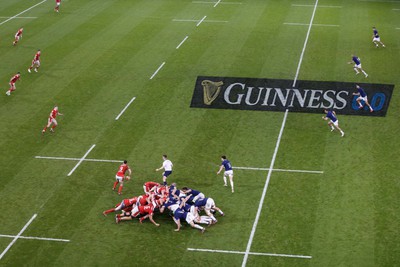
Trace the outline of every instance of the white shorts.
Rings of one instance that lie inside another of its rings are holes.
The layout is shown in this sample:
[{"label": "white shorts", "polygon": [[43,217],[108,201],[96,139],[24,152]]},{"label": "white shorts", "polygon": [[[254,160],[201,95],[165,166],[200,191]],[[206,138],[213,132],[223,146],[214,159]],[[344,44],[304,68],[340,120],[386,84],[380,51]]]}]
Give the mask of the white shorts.
[{"label": "white shorts", "polygon": [[192,202],[195,203],[198,199],[203,198],[205,198],[205,195],[203,193],[199,193],[198,195],[193,198]]},{"label": "white shorts", "polygon": [[54,125],[57,125],[57,122],[55,118],[51,118],[49,117],[48,121],[48,125],[49,127],[52,122]]},{"label": "white shorts", "polygon": [[40,61],[38,60],[35,61],[34,59],[32,62],[32,66],[34,65],[38,65],[36,66],[40,67]]},{"label": "white shorts", "polygon": [[361,100],[365,102],[368,102],[367,96],[363,97],[359,96],[356,100],[357,101],[361,101]]},{"label": "white shorts", "polygon": [[357,65],[357,64],[354,65],[354,69],[355,68],[361,69],[362,67],[361,68],[361,63]]},{"label": "white shorts", "polygon": [[15,36],[15,40],[18,41],[20,40],[20,36],[16,35]]},{"label": "white shorts", "polygon": [[189,212],[188,214],[187,212],[186,221],[189,225],[190,224],[194,221],[195,218],[193,214]]},{"label": "white shorts", "polygon": [[230,177],[228,176],[233,176],[233,170],[229,170],[224,172],[224,176]]},{"label": "white shorts", "polygon": [[331,119],[330,121],[333,125],[338,126],[339,122],[337,119],[334,123]]},{"label": "white shorts", "polygon": [[205,210],[211,210],[214,206],[215,208],[215,203],[213,199],[212,198],[208,198],[208,199],[205,206]]},{"label": "white shorts", "polygon": [[122,182],[124,178],[125,177],[117,176],[116,174],[116,180],[119,180],[117,181]]},{"label": "white shorts", "polygon": [[380,37],[374,37],[373,40],[373,42],[377,41],[380,42]]}]

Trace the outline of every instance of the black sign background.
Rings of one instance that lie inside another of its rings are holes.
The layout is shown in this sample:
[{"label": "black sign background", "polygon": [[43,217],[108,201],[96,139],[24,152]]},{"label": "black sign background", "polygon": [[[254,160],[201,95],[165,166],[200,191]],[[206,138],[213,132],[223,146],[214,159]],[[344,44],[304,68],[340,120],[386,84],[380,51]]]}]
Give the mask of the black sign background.
[{"label": "black sign background", "polygon": [[[374,84],[342,82],[310,81],[299,80],[296,87],[292,88],[293,80],[269,79],[198,76],[197,78],[190,107],[197,108],[232,109],[268,111],[284,111],[288,109],[293,112],[318,113],[322,113],[324,109],[332,109],[344,115],[381,116],[386,116],[394,86],[390,84]],[[207,80],[214,82],[223,82],[220,93],[210,105],[204,104],[203,88],[202,81]],[[369,102],[375,110],[371,113],[366,105],[360,110],[355,100],[358,97],[351,94],[356,92],[356,84],[360,85],[366,91]],[[293,89],[297,90],[297,93],[304,97],[306,103],[301,103],[294,95]],[[281,92],[281,97],[287,97],[286,104],[282,102],[277,94],[277,90]],[[269,97],[266,97],[267,88],[269,88]]]}]

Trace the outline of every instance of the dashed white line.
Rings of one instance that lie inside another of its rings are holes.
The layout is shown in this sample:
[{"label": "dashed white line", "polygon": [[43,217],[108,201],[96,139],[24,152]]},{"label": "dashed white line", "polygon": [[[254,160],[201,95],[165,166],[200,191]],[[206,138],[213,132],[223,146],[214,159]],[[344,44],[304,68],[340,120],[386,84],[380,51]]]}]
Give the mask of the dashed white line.
[{"label": "dashed white line", "polygon": [[188,36],[186,36],[179,44],[176,48],[177,49],[179,49],[184,42],[188,39]]},{"label": "dashed white line", "polygon": [[221,1],[222,0],[218,0],[213,7],[216,7]]},{"label": "dashed white line", "polygon": [[87,156],[94,148],[97,145],[93,144],[85,154],[74,167],[68,174],[67,176],[71,176],[73,173],[79,166],[84,160]]},{"label": "dashed white line", "polygon": [[0,23],[0,25],[2,25],[7,22],[13,19],[26,12],[43,3],[47,1],[48,0],[44,0],[40,2],[21,12],[14,16],[13,16],[6,20]]},{"label": "dashed white line", "polygon": [[22,234],[26,229],[32,222],[37,216],[37,214],[34,214],[31,218],[25,225],[21,230],[14,238],[11,242],[6,248],[0,255],[0,261],[4,256],[9,250],[13,245],[20,237]]},{"label": "dashed white line", "polygon": [[261,213],[268,187],[274,166],[277,154],[279,149],[280,143],[282,137],[288,114],[288,109],[286,109],[280,130],[273,155],[270,165],[266,180],[262,194],[259,204],[256,216],[247,245],[242,264],[242,267],[245,267],[247,262],[248,257],[250,253],[251,247],[257,227],[258,223]]},{"label": "dashed white line", "polygon": [[[307,170],[302,170],[284,169],[274,169],[271,171],[284,172],[302,173],[324,174],[322,173],[325,173],[323,171]],[[271,169],[267,168],[263,168],[249,167],[232,167],[233,169],[246,170],[266,171],[268,171]]]},{"label": "dashed white line", "polygon": [[205,16],[197,23],[196,27],[197,27],[205,20],[207,16]]},{"label": "dashed white line", "polygon": [[165,64],[167,62],[163,62],[153,74],[150,78],[151,81]]},{"label": "dashed white line", "polygon": [[[188,19],[174,19],[171,21],[178,22],[194,22],[198,23],[199,21],[200,20]],[[206,20],[202,22],[206,23],[226,23],[229,21],[215,20]]]},{"label": "dashed white line", "polygon": [[[199,4],[214,4],[217,2],[205,1],[192,1],[192,3]],[[220,4],[227,4],[236,5],[240,5],[243,3],[241,2],[220,2]]]},{"label": "dashed white line", "polygon": [[129,106],[136,98],[137,97],[133,97],[124,108],[117,116],[115,119],[116,120],[118,120]]},{"label": "dashed white line", "polygon": [[[36,159],[41,159],[56,160],[60,160],[75,161],[79,161],[83,159],[79,158],[75,158],[59,157],[39,156],[35,156]],[[124,161],[122,160],[116,160],[98,159],[88,159],[86,158],[82,160],[84,161],[95,162],[105,162],[116,163],[120,163]]]},{"label": "dashed white line", "polygon": [[[15,17],[15,19],[37,19],[37,17]],[[11,17],[6,17],[0,16],[0,18],[13,18]]]},{"label": "dashed white line", "polygon": [[[27,239],[38,240],[49,241],[66,242],[70,242],[70,240],[64,239],[49,238],[39,237],[22,236],[19,236],[18,239]],[[6,235],[0,234],[0,237],[10,238],[14,238],[17,236],[11,235]]]}]

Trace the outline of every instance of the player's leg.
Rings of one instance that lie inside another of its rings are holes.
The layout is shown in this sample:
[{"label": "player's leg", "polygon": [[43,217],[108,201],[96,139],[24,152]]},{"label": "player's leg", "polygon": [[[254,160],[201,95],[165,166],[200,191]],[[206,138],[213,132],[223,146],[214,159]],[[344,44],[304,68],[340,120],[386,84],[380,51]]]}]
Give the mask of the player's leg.
[{"label": "player's leg", "polygon": [[15,41],[14,39],[13,46],[15,46],[16,45],[19,39],[18,36],[15,36]]},{"label": "player's leg", "polygon": [[122,194],[123,184],[123,180],[121,179],[119,183],[118,194],[121,195]]},{"label": "player's leg", "polygon": [[339,126],[339,122],[338,120],[332,124],[340,131],[342,138],[344,136],[344,132],[343,131]]},{"label": "player's leg", "polygon": [[163,175],[163,185],[166,186],[167,184],[167,176],[165,175]]},{"label": "player's leg", "polygon": [[224,182],[224,186],[227,186],[227,180],[226,175],[227,177],[226,173],[224,173],[223,178]]},{"label": "player's leg", "polygon": [[353,69],[355,70],[356,74],[359,74],[359,67],[360,69],[359,65],[354,65]]},{"label": "player's leg", "polygon": [[334,122],[330,121],[328,123],[329,128],[330,126],[331,131],[334,131],[335,127],[334,129],[333,123]]},{"label": "player's leg", "polygon": [[371,113],[372,111],[373,113],[373,108],[372,107],[369,103],[366,97],[365,102],[365,103],[369,108]]},{"label": "player's leg", "polygon": [[112,191],[113,190],[115,190],[117,185],[118,185],[118,183],[123,179],[121,177],[117,176],[114,178],[116,179],[113,185]]},{"label": "player's leg", "polygon": [[38,72],[38,70],[40,67],[40,61],[36,61],[35,63],[35,67],[34,71],[37,72]]},{"label": "player's leg", "polygon": [[52,126],[50,130],[50,132],[54,132],[54,131],[58,124],[56,120],[57,119],[52,118],[54,119],[51,120]]},{"label": "player's leg", "polygon": [[364,99],[362,97],[358,97],[356,100],[357,104],[358,104],[360,109],[364,107],[363,106],[361,103],[361,99],[362,100]]},{"label": "player's leg", "polygon": [[234,193],[234,185],[233,178],[233,174],[230,174],[229,176],[230,182],[232,193]]},{"label": "player's leg", "polygon": [[8,91],[7,90],[6,95],[8,95],[9,96],[13,90],[14,85],[12,84],[14,83],[9,83],[10,87]]}]

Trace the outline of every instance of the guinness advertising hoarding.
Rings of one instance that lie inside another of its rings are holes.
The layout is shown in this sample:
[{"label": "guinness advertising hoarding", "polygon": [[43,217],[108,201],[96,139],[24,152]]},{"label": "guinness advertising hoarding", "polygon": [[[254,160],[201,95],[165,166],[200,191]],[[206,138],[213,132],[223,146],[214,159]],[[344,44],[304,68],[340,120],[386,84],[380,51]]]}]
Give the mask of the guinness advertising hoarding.
[{"label": "guinness advertising hoarding", "polygon": [[[299,80],[295,88],[292,87],[293,80],[267,79],[247,78],[215,77],[199,76],[196,81],[195,87],[190,107],[197,108],[234,109],[245,110],[274,111],[284,111],[288,109],[293,112],[318,113],[322,113],[324,109],[332,109],[342,114],[353,115],[376,116],[386,116],[394,86],[389,84],[375,84],[340,82],[310,81],[305,81]],[[356,88],[356,84],[360,85],[365,91],[368,97],[368,100],[374,111],[370,112],[369,108],[363,103],[363,108],[360,109],[356,101],[358,96],[352,94],[357,92]]]}]

